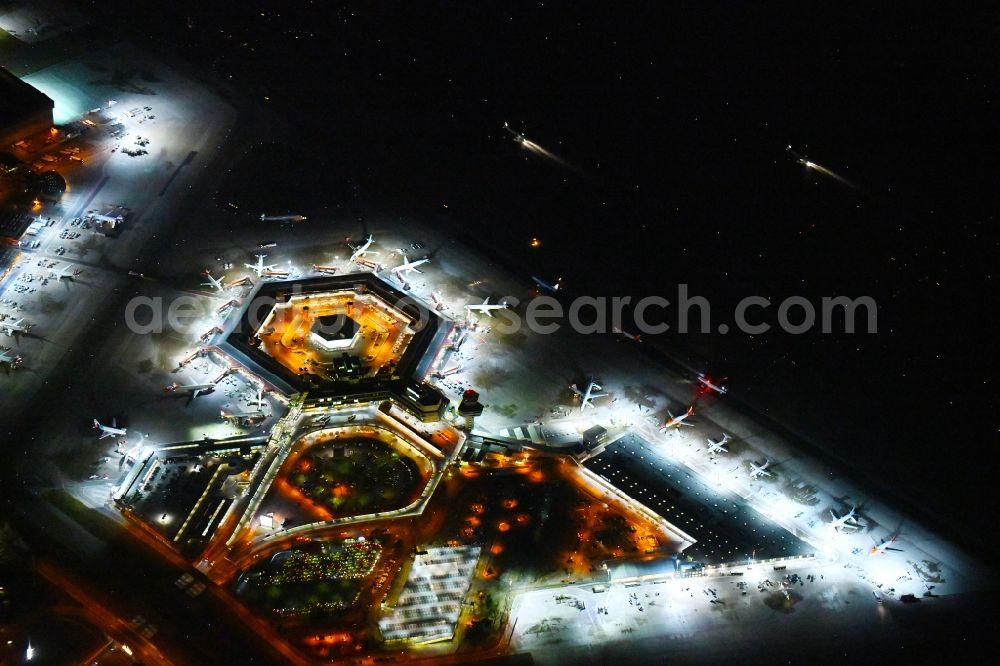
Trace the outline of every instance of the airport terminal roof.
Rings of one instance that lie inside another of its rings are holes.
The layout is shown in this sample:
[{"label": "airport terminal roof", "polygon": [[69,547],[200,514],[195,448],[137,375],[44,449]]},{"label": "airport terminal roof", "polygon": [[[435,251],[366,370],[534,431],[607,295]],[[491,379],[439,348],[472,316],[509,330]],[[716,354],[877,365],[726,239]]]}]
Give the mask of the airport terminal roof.
[{"label": "airport terminal roof", "polygon": [[0,99],[4,100],[0,107],[0,127],[17,123],[22,121],[45,109],[51,110],[54,106],[53,100],[29,84],[0,67]]},{"label": "airport terminal roof", "polygon": [[[630,434],[607,447],[602,453],[584,462],[585,467],[604,478],[624,492],[696,539],[696,543],[684,550],[684,554],[703,564],[720,564],[747,560],[808,555],[813,553],[813,548],[755,510],[741,497],[697,478],[681,464],[666,458],[654,458],[650,453],[655,447],[639,447],[640,437]],[[643,450],[647,453],[640,455],[635,452]]]},{"label": "airport terminal roof", "polygon": [[[248,298],[239,317],[230,320],[219,349],[287,393],[308,391],[313,398],[373,394],[387,391],[397,396],[405,396],[406,389],[419,392],[412,398],[419,402],[429,398],[413,387],[426,373],[434,355],[433,351],[442,345],[452,327],[436,313],[426,309],[418,300],[408,297],[384,280],[370,273],[352,273],[340,275],[276,282],[262,282],[252,298]],[[293,295],[319,294],[345,290],[352,290],[371,294],[390,304],[415,322],[416,331],[401,355],[391,375],[322,382],[292,372],[266,352],[258,348],[254,338],[260,325],[249,305],[264,303],[271,299],[275,302],[284,302]]]}]

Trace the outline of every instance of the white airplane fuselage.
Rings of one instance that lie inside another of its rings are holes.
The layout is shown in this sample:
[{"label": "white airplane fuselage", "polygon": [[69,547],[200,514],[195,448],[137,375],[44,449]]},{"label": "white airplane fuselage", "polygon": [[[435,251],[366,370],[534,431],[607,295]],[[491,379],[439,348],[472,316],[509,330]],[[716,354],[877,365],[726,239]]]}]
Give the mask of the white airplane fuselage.
[{"label": "white airplane fuselage", "polygon": [[[603,397],[607,394],[600,393],[602,387],[594,381],[590,381],[585,391],[580,391],[575,384],[570,386],[571,390],[581,399],[580,411],[584,411],[588,407],[594,408],[593,400]],[[593,392],[596,390],[598,393]]]},{"label": "white airplane fuselage", "polygon": [[727,393],[727,388],[716,384],[709,378],[702,374],[698,374],[698,380],[704,387],[708,389],[716,392],[721,395]]},{"label": "white airplane fuselage", "polygon": [[688,410],[679,416],[674,416],[668,411],[669,419],[664,424],[660,431],[664,431],[673,427],[677,427],[682,425],[692,427],[690,424],[684,423],[686,419],[693,414],[693,405],[688,408]]},{"label": "white airplane fuselage", "polygon": [[276,269],[277,265],[267,265],[263,264],[264,258],[268,255],[264,254],[258,254],[256,255],[258,262],[254,264],[245,263],[244,265],[256,273],[258,277],[262,277],[265,273]]},{"label": "white airplane fuselage", "polygon": [[353,252],[348,262],[353,262],[357,259],[365,256],[368,254],[376,254],[378,253],[369,249],[374,240],[373,235],[369,235],[365,242],[358,246],[352,246],[351,245]]},{"label": "white airplane fuselage", "polygon": [[113,426],[106,426],[101,424],[95,419],[93,422],[94,427],[100,430],[100,439],[107,437],[125,436],[127,433],[127,428],[116,428],[116,421],[112,421]]},{"label": "white airplane fuselage", "polygon": [[418,267],[427,263],[431,260],[425,258],[412,262],[408,262],[404,256],[404,264],[392,270],[398,275],[412,271],[421,272]]},{"label": "white airplane fuselage", "polygon": [[729,440],[729,434],[724,434],[722,439],[718,441],[715,441],[709,438],[708,441],[710,454],[714,454],[720,452],[728,453],[728,451],[725,447],[725,445]]},{"label": "white airplane fuselage", "polygon": [[489,304],[489,297],[481,304],[470,304],[465,306],[466,310],[470,312],[479,312],[484,313],[491,317],[493,316],[491,311],[500,310],[504,310],[509,308],[509,304],[505,303]]}]

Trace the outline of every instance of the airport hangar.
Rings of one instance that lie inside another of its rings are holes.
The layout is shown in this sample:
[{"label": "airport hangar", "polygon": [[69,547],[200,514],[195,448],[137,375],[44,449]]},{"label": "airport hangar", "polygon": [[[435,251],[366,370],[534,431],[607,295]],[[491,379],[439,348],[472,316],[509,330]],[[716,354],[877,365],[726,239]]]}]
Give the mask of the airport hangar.
[{"label": "airport hangar", "polygon": [[0,106],[0,148],[9,146],[27,137],[49,131],[53,124],[54,101],[32,86],[0,66],[0,98],[3,102]]}]

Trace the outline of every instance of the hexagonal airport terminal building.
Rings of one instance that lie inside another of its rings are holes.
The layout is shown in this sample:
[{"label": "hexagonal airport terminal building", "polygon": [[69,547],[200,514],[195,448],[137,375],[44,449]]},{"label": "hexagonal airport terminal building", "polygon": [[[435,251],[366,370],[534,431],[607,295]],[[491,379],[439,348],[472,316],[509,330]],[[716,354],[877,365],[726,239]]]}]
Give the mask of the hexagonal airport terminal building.
[{"label": "hexagonal airport terminal building", "polygon": [[425,419],[445,405],[443,396],[421,381],[452,329],[454,324],[371,272],[261,283],[242,305],[238,317],[233,317],[219,338],[218,349],[286,395],[308,392],[310,401],[340,401],[361,395],[368,400],[379,394],[398,398]]}]

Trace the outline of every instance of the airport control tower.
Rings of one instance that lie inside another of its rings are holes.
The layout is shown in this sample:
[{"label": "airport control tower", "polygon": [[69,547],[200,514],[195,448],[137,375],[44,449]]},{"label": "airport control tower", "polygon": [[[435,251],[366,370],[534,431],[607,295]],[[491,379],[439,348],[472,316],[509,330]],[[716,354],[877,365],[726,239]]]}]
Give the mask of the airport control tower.
[{"label": "airport control tower", "polygon": [[462,400],[458,408],[458,414],[465,418],[465,428],[466,432],[471,432],[474,426],[474,422],[476,417],[482,414],[484,407],[479,401],[479,394],[475,391],[471,389],[467,389],[463,394]]}]

